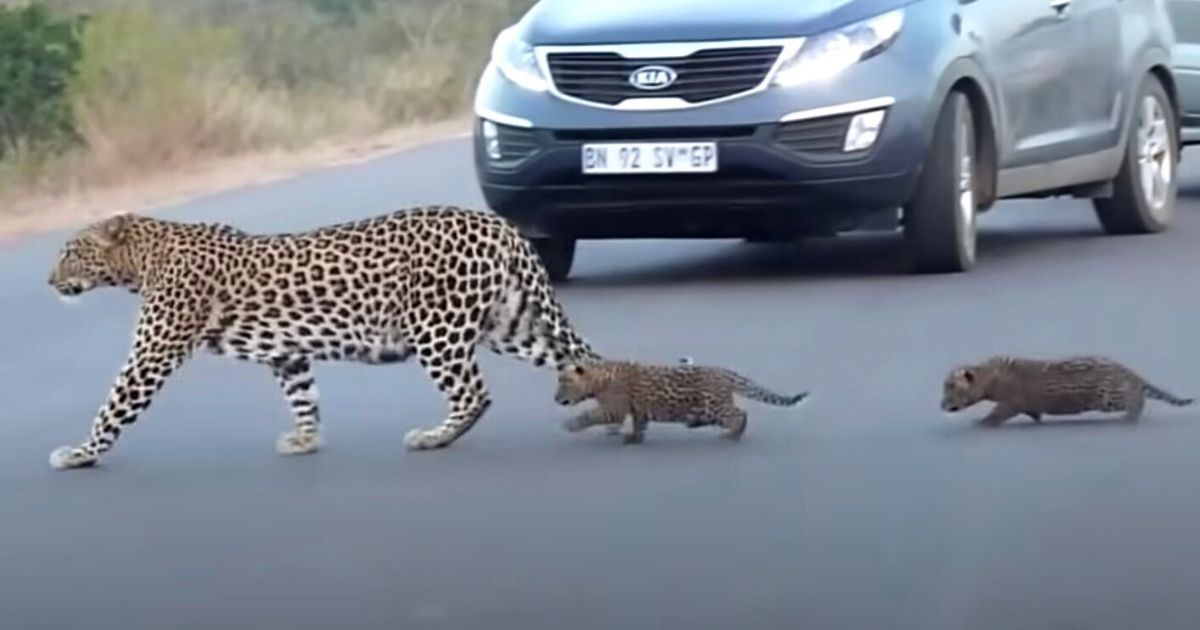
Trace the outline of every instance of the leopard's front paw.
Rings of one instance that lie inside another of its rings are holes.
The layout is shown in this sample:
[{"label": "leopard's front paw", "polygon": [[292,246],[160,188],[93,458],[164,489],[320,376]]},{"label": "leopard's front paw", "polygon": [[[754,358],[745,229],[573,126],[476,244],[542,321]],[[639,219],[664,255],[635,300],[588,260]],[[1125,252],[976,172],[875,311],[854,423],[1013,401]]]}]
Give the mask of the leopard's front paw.
[{"label": "leopard's front paw", "polygon": [[425,430],[420,428],[411,430],[405,435],[404,440],[407,449],[416,451],[425,450],[431,450],[443,448],[447,446],[453,441],[449,433],[439,428]]},{"label": "leopard's front paw", "polygon": [[287,456],[292,455],[301,455],[314,453],[320,449],[323,444],[321,437],[319,433],[298,433],[294,431],[283,433],[276,444],[276,449],[279,454]]},{"label": "leopard's front paw", "polygon": [[80,447],[65,446],[56,449],[50,454],[49,459],[50,465],[54,468],[60,470],[89,467],[94,465],[98,462],[98,457],[88,450]]}]

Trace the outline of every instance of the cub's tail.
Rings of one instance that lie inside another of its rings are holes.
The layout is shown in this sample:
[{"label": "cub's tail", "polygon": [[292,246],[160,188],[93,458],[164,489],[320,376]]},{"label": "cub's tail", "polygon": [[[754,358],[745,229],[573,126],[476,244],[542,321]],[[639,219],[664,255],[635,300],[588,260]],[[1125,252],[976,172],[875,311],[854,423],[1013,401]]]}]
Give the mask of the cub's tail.
[{"label": "cub's tail", "polygon": [[774,406],[794,406],[809,397],[809,392],[803,392],[790,396],[777,393],[766,388],[737,373],[727,370],[726,372],[734,383],[736,392],[744,397]]},{"label": "cub's tail", "polygon": [[1187,406],[1194,402],[1194,398],[1180,398],[1162,389],[1147,383],[1143,383],[1143,391],[1147,397],[1165,402],[1168,404],[1176,406]]}]

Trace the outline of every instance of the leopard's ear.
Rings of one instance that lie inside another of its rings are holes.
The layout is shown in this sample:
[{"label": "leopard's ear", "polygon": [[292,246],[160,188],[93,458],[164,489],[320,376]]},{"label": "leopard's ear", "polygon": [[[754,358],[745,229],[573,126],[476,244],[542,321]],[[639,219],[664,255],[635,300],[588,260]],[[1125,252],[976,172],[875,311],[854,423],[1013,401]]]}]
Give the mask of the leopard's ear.
[{"label": "leopard's ear", "polygon": [[584,375],[585,369],[581,363],[573,362],[565,362],[559,369],[559,374],[564,375]]},{"label": "leopard's ear", "polygon": [[976,371],[972,368],[962,368],[960,371],[960,378],[969,385],[973,384],[977,381],[977,376]]},{"label": "leopard's ear", "polygon": [[97,223],[94,232],[97,241],[104,246],[114,246],[123,243],[126,239],[128,235],[128,228],[133,221],[134,217],[131,213],[126,212],[112,216]]}]

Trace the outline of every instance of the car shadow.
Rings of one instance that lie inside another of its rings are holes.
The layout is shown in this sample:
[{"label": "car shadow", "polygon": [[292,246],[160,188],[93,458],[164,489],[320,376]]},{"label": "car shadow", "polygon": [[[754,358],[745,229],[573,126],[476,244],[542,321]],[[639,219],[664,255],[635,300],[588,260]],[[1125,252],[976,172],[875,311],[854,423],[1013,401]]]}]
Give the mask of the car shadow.
[{"label": "car shadow", "polygon": [[1188,180],[1190,181],[1181,181],[1178,185],[1177,193],[1179,197],[1189,197],[1191,198],[1200,197],[1200,181]]},{"label": "car shadow", "polygon": [[[747,280],[771,281],[785,279],[840,279],[899,276],[913,276],[904,238],[896,232],[851,234],[837,237],[814,238],[785,243],[759,244],[726,241],[722,245],[667,258],[659,254],[642,264],[632,266],[634,250],[627,256],[620,256],[620,266],[614,269],[610,260],[607,269],[577,265],[577,272],[567,286],[583,288],[646,286],[695,282],[743,282]],[[1000,228],[982,231],[979,236],[978,253],[981,268],[1001,263],[1008,257],[1028,255],[1036,250],[1057,247],[1064,241],[1076,242],[1107,238],[1099,228],[1069,227],[1039,229]]]}]

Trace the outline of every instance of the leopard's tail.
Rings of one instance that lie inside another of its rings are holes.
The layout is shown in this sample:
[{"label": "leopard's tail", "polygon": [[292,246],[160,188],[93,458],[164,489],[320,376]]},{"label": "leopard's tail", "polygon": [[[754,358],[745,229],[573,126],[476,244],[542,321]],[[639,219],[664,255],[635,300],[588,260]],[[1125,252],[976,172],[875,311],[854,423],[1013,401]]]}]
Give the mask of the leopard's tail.
[{"label": "leopard's tail", "polygon": [[793,395],[780,394],[770,390],[756,383],[748,378],[730,370],[724,370],[734,384],[735,392],[747,398],[771,405],[778,406],[795,406],[810,396],[808,392],[803,392]]},{"label": "leopard's tail", "polygon": [[549,293],[545,302],[539,310],[543,330],[548,340],[549,360],[555,369],[561,368],[568,363],[598,361],[602,359],[587,340],[574,329],[557,299]]},{"label": "leopard's tail", "polygon": [[600,356],[586,339],[575,330],[553,290],[548,272],[541,263],[537,253],[529,239],[517,236],[526,254],[514,260],[514,273],[516,278],[534,278],[532,285],[519,287],[523,294],[524,310],[527,310],[530,332],[535,341],[544,346],[544,351],[539,359],[534,359],[537,365],[547,364],[556,370],[572,362],[602,360]]},{"label": "leopard's tail", "polygon": [[1143,382],[1142,387],[1144,394],[1149,398],[1159,400],[1174,406],[1185,406],[1190,405],[1194,402],[1194,398],[1181,398],[1162,389],[1148,383]]}]

